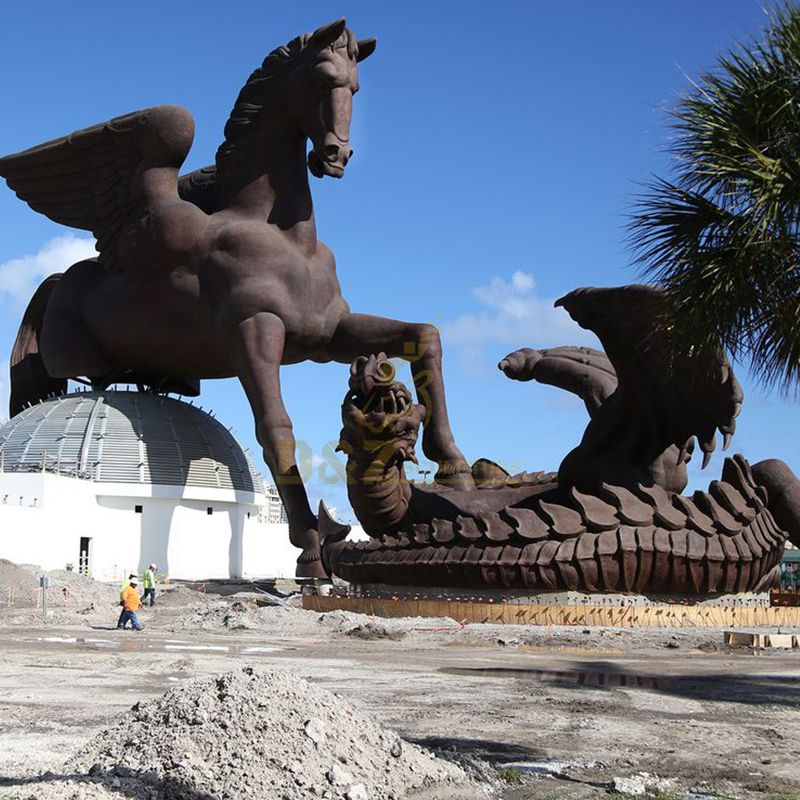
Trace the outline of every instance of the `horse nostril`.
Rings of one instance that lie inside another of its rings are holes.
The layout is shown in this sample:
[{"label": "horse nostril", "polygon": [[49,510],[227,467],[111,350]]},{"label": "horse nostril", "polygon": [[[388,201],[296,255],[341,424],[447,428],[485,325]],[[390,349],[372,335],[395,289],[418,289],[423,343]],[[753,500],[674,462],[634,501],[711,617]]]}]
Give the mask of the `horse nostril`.
[{"label": "horse nostril", "polygon": [[327,158],[332,160],[337,158],[339,154],[340,149],[338,145],[334,144],[330,144],[325,146],[324,150]]},{"label": "horse nostril", "polygon": [[348,157],[347,155],[348,160],[352,158],[354,152],[351,148],[349,151]]}]

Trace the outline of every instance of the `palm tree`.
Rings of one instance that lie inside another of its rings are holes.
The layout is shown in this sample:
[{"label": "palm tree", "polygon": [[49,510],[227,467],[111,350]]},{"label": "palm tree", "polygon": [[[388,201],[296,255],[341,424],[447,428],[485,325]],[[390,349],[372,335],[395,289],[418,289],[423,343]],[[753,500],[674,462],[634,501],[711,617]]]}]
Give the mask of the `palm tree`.
[{"label": "palm tree", "polygon": [[637,201],[629,228],[635,259],[645,275],[663,284],[671,301],[668,318],[661,321],[682,355],[724,345],[738,360],[749,360],[755,376],[765,384],[800,390],[800,8],[789,4],[770,13],[763,39],[744,45],[717,59],[716,68],[702,75],[672,113],[675,136],[669,148],[674,159],[671,179],[653,179]]}]

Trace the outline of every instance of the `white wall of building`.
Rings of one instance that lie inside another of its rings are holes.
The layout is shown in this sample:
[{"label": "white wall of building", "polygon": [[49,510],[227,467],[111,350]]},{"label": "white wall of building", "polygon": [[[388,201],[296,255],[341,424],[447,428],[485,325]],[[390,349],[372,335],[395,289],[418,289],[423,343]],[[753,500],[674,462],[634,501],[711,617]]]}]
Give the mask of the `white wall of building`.
[{"label": "white wall of building", "polygon": [[99,579],[115,580],[154,562],[159,565],[159,571],[177,579],[202,580],[206,578],[251,577],[292,577],[298,552],[288,541],[288,525],[258,522],[265,503],[264,495],[230,490],[138,484],[109,484],[39,472],[35,473],[0,473],[0,557],[20,563],[40,564],[44,569],[62,569],[71,562],[77,571],[81,536],[90,538],[90,572]]},{"label": "white wall of building", "polygon": [[[245,528],[243,539],[243,577],[249,578],[268,577],[290,578],[295,576],[296,561],[300,551],[289,542],[288,525],[277,523],[263,523],[256,525],[250,525]],[[269,565],[269,575],[265,571],[265,565]]]}]

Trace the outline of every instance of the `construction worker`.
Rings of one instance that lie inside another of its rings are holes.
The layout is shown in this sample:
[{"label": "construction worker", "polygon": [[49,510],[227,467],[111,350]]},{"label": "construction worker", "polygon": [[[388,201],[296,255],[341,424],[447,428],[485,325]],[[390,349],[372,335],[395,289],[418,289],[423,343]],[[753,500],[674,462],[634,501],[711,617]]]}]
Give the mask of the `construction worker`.
[{"label": "construction worker", "polygon": [[118,629],[125,629],[129,620],[133,629],[139,631],[143,629],[138,619],[137,613],[142,606],[138,588],[138,578],[134,575],[129,580],[129,585],[123,590],[122,595],[123,610],[118,625]]},{"label": "construction worker", "polygon": [[119,604],[121,608],[119,619],[117,624],[117,628],[123,628],[123,620],[125,613],[123,598],[123,595],[130,585],[131,581],[135,579],[138,580],[138,576],[132,572],[123,582],[120,588],[120,600]]},{"label": "construction worker", "polygon": [[150,564],[143,577],[143,584],[144,592],[141,599],[143,604],[149,596],[150,600],[149,604],[151,607],[155,605],[155,600],[156,594],[155,589],[156,579],[155,574],[157,568],[155,564]]}]

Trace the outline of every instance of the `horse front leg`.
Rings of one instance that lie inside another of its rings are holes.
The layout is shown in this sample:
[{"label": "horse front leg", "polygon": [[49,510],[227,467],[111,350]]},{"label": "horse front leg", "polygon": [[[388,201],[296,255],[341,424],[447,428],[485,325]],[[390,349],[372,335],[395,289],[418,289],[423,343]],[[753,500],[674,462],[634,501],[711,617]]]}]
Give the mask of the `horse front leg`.
[{"label": "horse front leg", "polygon": [[303,550],[297,561],[296,576],[323,578],[327,577],[321,561],[316,517],[311,510],[303,483],[295,459],[295,442],[291,422],[282,400],[279,376],[285,341],[285,329],[281,320],[273,314],[260,313],[238,324],[234,337],[234,365],[253,412],[257,439],[263,450],[264,459],[271,472],[288,517],[290,542]]},{"label": "horse front leg", "polygon": [[341,320],[331,342],[330,356],[336,361],[348,363],[358,356],[382,352],[391,357],[399,357],[409,361],[419,401],[427,410],[423,431],[422,447],[426,457],[438,464],[437,481],[459,489],[474,489],[474,484],[469,465],[455,442],[448,418],[442,372],[442,348],[438,329],[433,325],[421,323],[410,323],[364,314],[347,314]]}]

